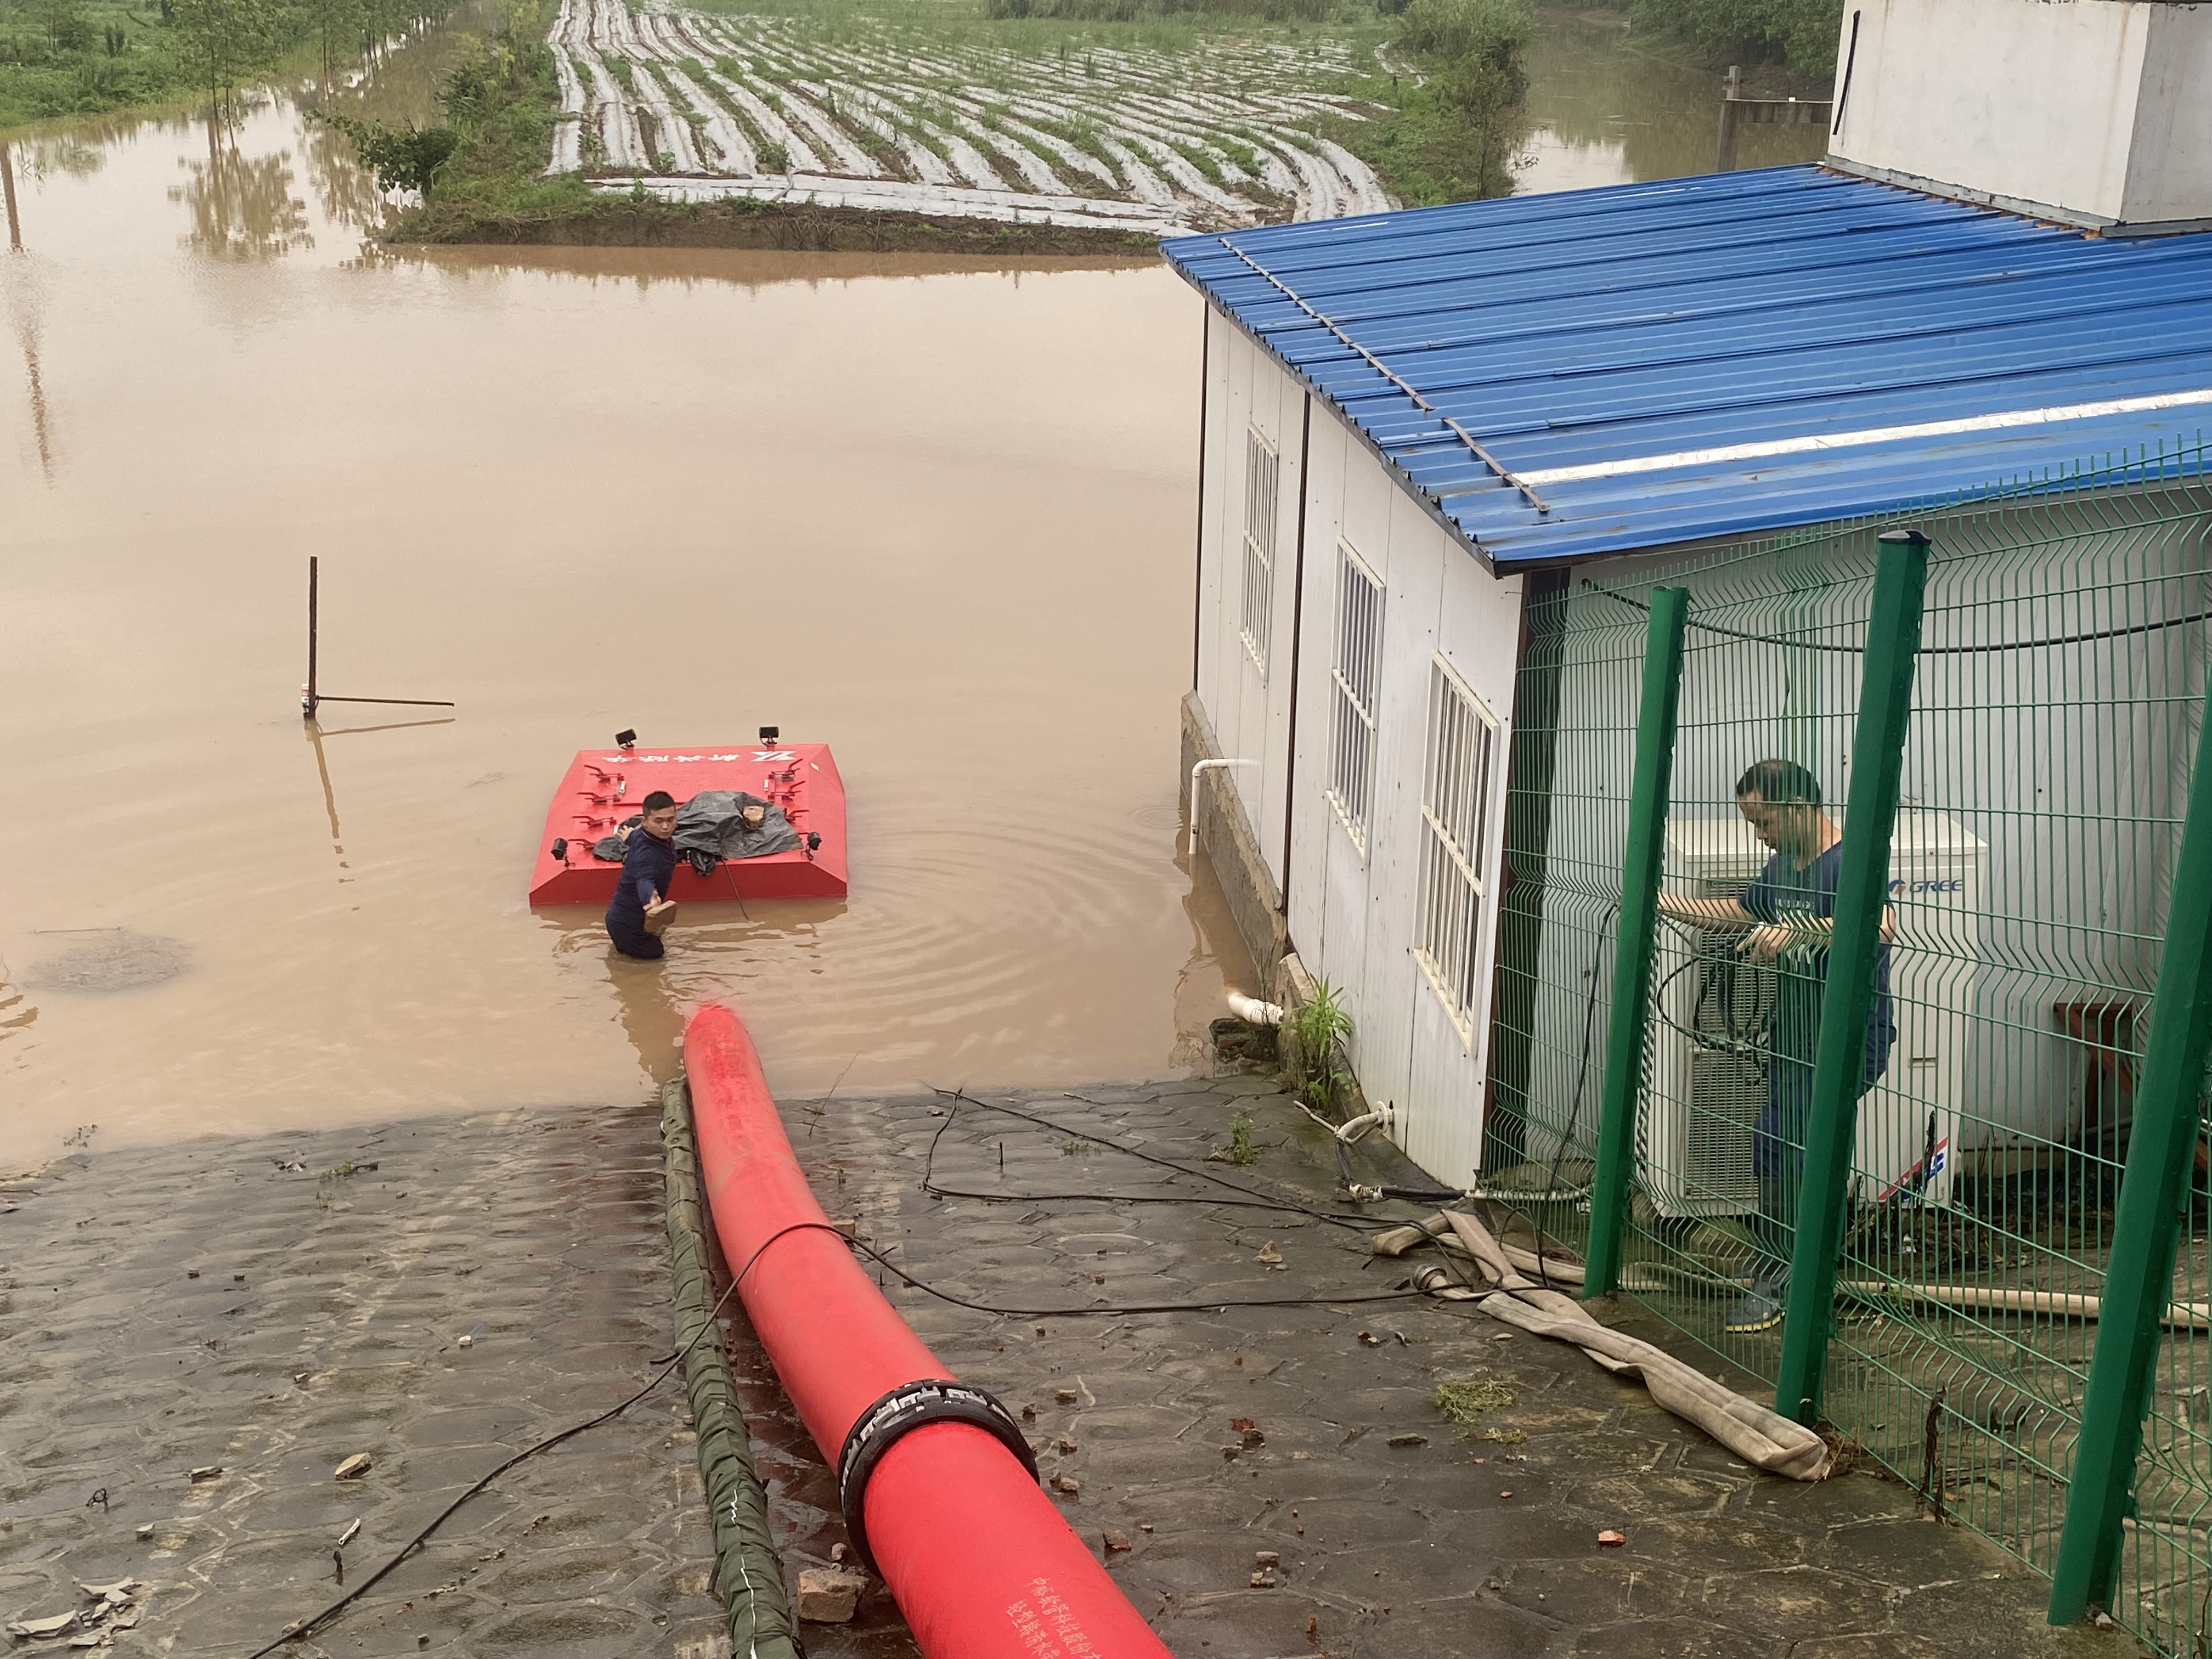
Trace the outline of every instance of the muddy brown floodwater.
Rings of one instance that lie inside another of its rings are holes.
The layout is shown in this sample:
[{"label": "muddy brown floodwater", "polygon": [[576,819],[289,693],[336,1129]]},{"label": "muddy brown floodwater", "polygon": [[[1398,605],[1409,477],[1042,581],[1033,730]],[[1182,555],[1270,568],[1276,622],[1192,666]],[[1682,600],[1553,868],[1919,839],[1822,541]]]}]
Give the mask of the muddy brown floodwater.
[{"label": "muddy brown floodwater", "polygon": [[[1700,64],[1680,45],[1634,32],[1624,11],[1574,12],[1544,11],[1528,52],[1529,134],[1516,167],[1517,188],[1522,193],[1582,188],[1703,173],[1712,169],[1724,72]],[[1744,168],[1817,161],[1826,150],[1826,128],[1814,125],[1749,125],[1740,131],[1736,165]],[[1742,96],[1764,99],[1830,97],[1829,82],[1791,76],[1772,64],[1743,66]]]},{"label": "muddy brown floodwater", "polygon": [[[381,205],[340,141],[276,96],[225,134],[198,118],[82,126],[12,143],[20,246],[0,251],[0,700],[9,716],[0,840],[0,1164],[35,1160],[90,1125],[106,1145],[443,1109],[636,1097],[672,1068],[684,1013],[709,996],[741,1006],[784,1091],[1170,1076],[1196,1064],[1224,981],[1247,974],[1207,875],[1178,854],[1176,700],[1186,685],[1200,316],[1196,298],[1152,262],[979,265],[913,257],[600,250],[379,254],[363,246]],[[848,902],[688,906],[662,968],[612,959],[592,909],[530,910],[523,890],[550,793],[570,754],[632,726],[655,744],[727,742],[764,725],[834,746],[850,793],[852,892]],[[1624,49],[1616,24],[1548,21],[1556,67],[1539,76],[1536,187],[1693,169],[1710,139],[1713,77]],[[322,685],[356,696],[453,698],[454,712],[327,706],[319,731],[298,718],[308,555],[323,564]],[[370,112],[419,114],[447,38],[402,50],[371,80]]]},{"label": "muddy brown floodwater", "polygon": [[[24,252],[6,258],[0,378],[0,693],[11,746],[0,804],[0,1162],[33,1158],[95,1122],[100,1144],[447,1108],[629,1097],[670,1066],[683,1012],[712,995],[742,1006],[783,1090],[1176,1074],[1219,1003],[1218,933],[1177,860],[1176,700],[1187,680],[1199,309],[1163,269],[962,269],[921,258],[638,252],[364,258],[293,114],[264,108],[211,167],[203,126],[152,125],[18,162]],[[834,745],[851,795],[849,902],[687,906],[664,968],[611,960],[594,909],[529,910],[523,892],[549,798],[571,753],[631,726],[657,744],[732,741],[763,724]],[[455,712],[325,706],[319,738],[298,715],[309,554],[321,556],[325,690],[457,700]]]}]

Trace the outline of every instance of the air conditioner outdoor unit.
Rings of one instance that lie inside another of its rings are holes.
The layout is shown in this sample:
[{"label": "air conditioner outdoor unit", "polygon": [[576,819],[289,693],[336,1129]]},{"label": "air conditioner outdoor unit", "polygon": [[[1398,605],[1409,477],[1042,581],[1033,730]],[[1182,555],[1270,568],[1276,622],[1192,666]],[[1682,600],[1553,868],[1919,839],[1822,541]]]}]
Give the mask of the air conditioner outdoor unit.
[{"label": "air conditioner outdoor unit", "polygon": [[[1892,844],[1890,892],[1897,919],[1889,975],[1898,1035],[1883,1075],[1859,1101],[1851,1194],[1862,1205],[1883,1202],[1906,1193],[1938,1205],[1948,1201],[1966,1072],[1970,1003],[1978,954],[1987,847],[1954,819],[1936,812],[1908,809],[1899,813]],[[1683,929],[1662,923],[1655,957],[1650,1074],[1640,1101],[1638,1179],[1662,1215],[1676,1217],[1747,1214],[1757,1209],[1752,1155],[1753,1126],[1766,1096],[1764,1018],[1773,1005],[1774,971],[1742,959],[1738,932]],[[1737,897],[1771,856],[1746,820],[1734,818],[1671,820],[1666,835],[1665,890],[1698,897]]]}]

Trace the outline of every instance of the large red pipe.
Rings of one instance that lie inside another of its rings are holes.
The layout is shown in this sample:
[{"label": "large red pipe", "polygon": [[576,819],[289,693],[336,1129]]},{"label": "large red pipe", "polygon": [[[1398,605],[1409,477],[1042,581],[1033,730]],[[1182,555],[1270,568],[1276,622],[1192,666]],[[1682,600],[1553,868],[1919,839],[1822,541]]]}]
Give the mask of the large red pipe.
[{"label": "large red pipe", "polygon": [[[1169,1652],[1012,1454],[987,1431],[962,1422],[930,1422],[903,1435],[884,1454],[866,1486],[862,1516],[875,1563],[929,1659],[1168,1659]],[[723,1253],[732,1271],[745,1269],[738,1293],[784,1387],[823,1454],[835,1466],[854,1423],[879,1399],[904,1382],[951,1375],[906,1326],[837,1236],[817,1228],[777,1234],[795,1224],[826,1220],[792,1152],[748,1032],[730,1009],[708,1004],[690,1020],[684,1048],[706,1191]]]}]

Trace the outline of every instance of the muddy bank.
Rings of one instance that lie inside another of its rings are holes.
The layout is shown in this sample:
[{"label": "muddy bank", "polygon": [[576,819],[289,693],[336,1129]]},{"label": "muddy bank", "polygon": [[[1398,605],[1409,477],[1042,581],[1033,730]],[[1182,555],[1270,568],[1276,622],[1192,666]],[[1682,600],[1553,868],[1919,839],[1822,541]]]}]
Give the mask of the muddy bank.
[{"label": "muddy bank", "polygon": [[642,253],[627,246],[517,243],[452,244],[419,243],[380,246],[374,256],[380,268],[483,280],[502,272],[525,272],[596,283],[614,279],[641,289],[667,285],[733,285],[757,289],[785,283],[849,284],[868,280],[983,276],[1019,281],[1066,273],[1147,273],[1159,269],[1157,253],[1042,255],[1018,258],[892,249],[874,255],[769,249],[661,248]]},{"label": "muddy bank", "polygon": [[569,212],[516,216],[432,210],[403,218],[381,240],[391,245],[490,245],[707,248],[841,252],[904,252],[976,254],[1150,254],[1157,239],[1141,233],[934,217],[921,214],[743,201],[696,206],[624,202]]}]

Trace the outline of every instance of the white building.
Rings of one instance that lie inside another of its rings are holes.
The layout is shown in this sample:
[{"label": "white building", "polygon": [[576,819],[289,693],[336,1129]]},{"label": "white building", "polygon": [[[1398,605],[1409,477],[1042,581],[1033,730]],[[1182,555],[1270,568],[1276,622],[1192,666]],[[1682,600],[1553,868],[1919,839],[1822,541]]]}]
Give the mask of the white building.
[{"label": "white building", "polygon": [[[1435,1176],[1465,1183],[1483,1162],[1507,789],[1530,605],[1577,583],[1805,526],[1889,511],[2082,458],[2187,441],[2212,416],[2212,236],[2112,234],[2212,224],[2212,8],[2129,0],[1896,0],[1846,14],[1831,162],[1188,238],[1164,248],[1206,305],[1194,691],[1185,703],[1184,767],[1211,758],[1191,811],[1263,976],[1288,953],[1341,991],[1357,1025],[1350,1052],[1366,1097],[1395,1104],[1398,1143]],[[1726,804],[1725,780],[1685,787]]]}]

